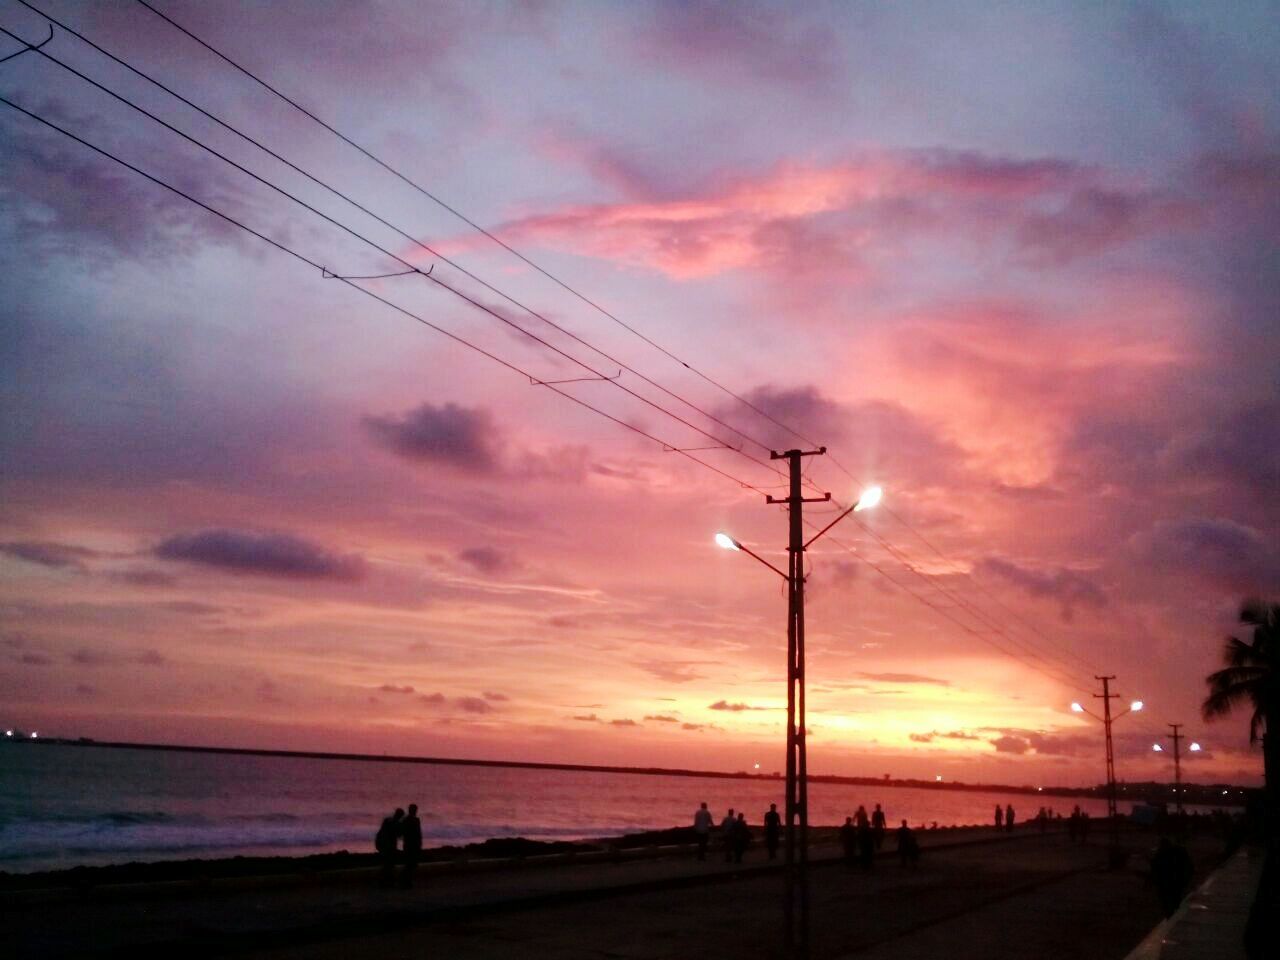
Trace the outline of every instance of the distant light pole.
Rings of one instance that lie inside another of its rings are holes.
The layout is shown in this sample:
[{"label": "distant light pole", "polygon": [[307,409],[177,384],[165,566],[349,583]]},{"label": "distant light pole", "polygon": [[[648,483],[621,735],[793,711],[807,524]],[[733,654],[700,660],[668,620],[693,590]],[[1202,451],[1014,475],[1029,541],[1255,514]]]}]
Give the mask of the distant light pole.
[{"label": "distant light pole", "polygon": [[[1168,723],[1171,731],[1167,736],[1173,743],[1173,753],[1175,776],[1175,784],[1174,789],[1176,812],[1180,814],[1183,813],[1183,795],[1180,764],[1181,760],[1180,741],[1186,736],[1179,732],[1183,724],[1179,723]],[[1188,748],[1190,752],[1200,752],[1202,748],[1199,743],[1193,741]],[[1161,745],[1157,743],[1152,745],[1155,752],[1163,752]]]},{"label": "distant light pole", "polygon": [[830,501],[830,494],[817,498],[802,497],[801,458],[826,453],[823,446],[816,451],[789,450],[783,453],[771,452],[771,459],[787,459],[790,469],[790,495],[785,498],[766,497],[767,504],[787,504],[789,511],[789,568],[786,573],[726,533],[716,533],[714,542],[722,548],[746,553],[782,577],[788,584],[787,677],[788,681],[785,828],[785,940],[788,957],[806,958],[808,954],[809,911],[807,865],[807,829],[808,825],[804,631],[804,575],[803,556],[806,549],[852,512],[870,509],[880,502],[883,493],[879,487],[871,487],[863,491],[856,502],[806,541],[804,535],[802,509],[803,503]]},{"label": "distant light pole", "polygon": [[1132,700],[1129,707],[1117,714],[1112,714],[1110,700],[1119,699],[1119,695],[1110,692],[1110,681],[1116,679],[1114,675],[1094,677],[1103,684],[1103,692],[1092,696],[1103,700],[1104,709],[1101,718],[1078,702],[1071,702],[1071,711],[1078,713],[1083,713],[1101,721],[1104,726],[1105,740],[1108,816],[1110,824],[1111,844],[1109,857],[1113,866],[1119,866],[1120,856],[1119,827],[1117,809],[1117,794],[1112,733],[1112,723],[1130,712],[1140,712],[1145,704],[1140,700]]}]

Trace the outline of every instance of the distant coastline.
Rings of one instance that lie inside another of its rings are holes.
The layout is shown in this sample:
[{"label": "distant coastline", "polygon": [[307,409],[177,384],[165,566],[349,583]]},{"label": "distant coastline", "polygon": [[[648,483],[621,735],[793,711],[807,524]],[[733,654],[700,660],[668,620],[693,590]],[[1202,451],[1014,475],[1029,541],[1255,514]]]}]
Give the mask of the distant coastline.
[{"label": "distant coastline", "polygon": [[[206,746],[94,740],[89,738],[42,738],[8,741],[13,748],[56,745],[90,748],[106,748],[364,762],[380,762],[543,770],[659,776],[770,781],[783,779],[779,773],[730,772],[658,767],[642,767],[526,761],[290,750],[263,748]],[[1068,797],[1100,797],[1106,795],[1103,787],[1048,787],[946,781],[809,774],[808,782],[834,784]],[[1188,792],[1184,802],[1239,807],[1245,803],[1244,788],[1223,784],[1208,786],[1184,784]],[[1167,785],[1151,783],[1126,783],[1123,802],[1140,802],[1168,789]],[[1231,791],[1225,797],[1219,792],[1224,789]]]}]

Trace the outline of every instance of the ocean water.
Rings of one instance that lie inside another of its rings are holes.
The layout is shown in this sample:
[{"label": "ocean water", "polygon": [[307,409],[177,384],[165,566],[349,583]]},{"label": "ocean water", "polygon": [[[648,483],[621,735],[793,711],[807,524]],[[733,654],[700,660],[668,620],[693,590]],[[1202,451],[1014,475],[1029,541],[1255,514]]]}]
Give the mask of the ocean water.
[{"label": "ocean water", "polygon": [[[186,858],[315,853],[342,850],[371,853],[378,823],[397,806],[418,803],[427,847],[509,836],[546,840],[594,838],[688,824],[698,803],[705,800],[718,820],[729,806],[747,812],[748,822],[758,825],[770,802],[782,805],[783,784],[772,781],[362,761],[16,744],[0,746],[0,871],[23,872],[87,865]],[[1076,801],[1093,816],[1105,816],[1105,802],[1095,799],[810,783],[810,823],[834,826],[860,805],[882,804],[890,820],[947,825],[989,823],[996,803],[1012,803],[1021,819],[1029,818],[1042,802],[1065,814]]]}]

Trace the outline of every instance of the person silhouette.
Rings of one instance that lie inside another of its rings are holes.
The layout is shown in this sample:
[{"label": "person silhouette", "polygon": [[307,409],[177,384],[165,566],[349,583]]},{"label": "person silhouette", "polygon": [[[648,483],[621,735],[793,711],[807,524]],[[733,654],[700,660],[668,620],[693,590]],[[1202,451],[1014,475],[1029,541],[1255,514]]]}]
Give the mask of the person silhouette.
[{"label": "person silhouette", "polygon": [[405,814],[404,809],[396,808],[393,814],[384,819],[375,837],[375,849],[379,856],[381,868],[379,884],[384,887],[390,887],[393,881],[398,841],[401,828],[401,821]]},{"label": "person silhouette", "polygon": [[996,830],[999,831],[1003,828],[1004,812],[1001,806],[998,803],[995,807],[994,822]]},{"label": "person silhouette", "polygon": [[875,849],[879,851],[883,845],[886,829],[886,816],[879,803],[876,803],[873,811],[871,815],[871,825]]},{"label": "person silhouette", "polygon": [[418,808],[416,804],[409,804],[408,813],[401,822],[401,835],[403,839],[403,846],[404,864],[401,875],[400,886],[405,889],[411,888],[422,848],[421,822],[417,814]]},{"label": "person silhouette", "polygon": [[693,827],[698,847],[697,859],[701,861],[705,861],[713,820],[706,802],[702,802],[699,808],[695,813]]},{"label": "person silhouette", "polygon": [[1011,804],[1007,804],[1005,811],[1005,830],[1008,832],[1012,832],[1014,827],[1015,819],[1015,811]]},{"label": "person silhouette", "polygon": [[874,841],[873,832],[868,819],[864,817],[857,825],[857,836],[858,858],[863,868],[869,869],[873,865],[874,851]]},{"label": "person silhouette", "polygon": [[736,821],[734,809],[730,808],[720,825],[721,835],[721,842],[723,846],[724,861],[729,863],[732,859],[733,853],[733,837]]},{"label": "person silhouette", "polygon": [[1167,835],[1161,838],[1157,850],[1151,859],[1151,876],[1156,888],[1163,913],[1166,918],[1171,917],[1181,904],[1194,874],[1193,864],[1185,848],[1171,841]]},{"label": "person silhouette", "polygon": [[745,813],[739,812],[733,827],[733,854],[735,863],[741,863],[745,852],[750,843],[751,838],[750,829],[745,820]]},{"label": "person silhouette", "polygon": [[765,831],[765,840],[769,860],[776,860],[781,828],[781,819],[776,808],[776,803],[772,803],[763,818]]},{"label": "person silhouette", "polygon": [[914,868],[919,858],[919,848],[917,840],[906,819],[902,819],[900,827],[896,831],[898,856],[902,866],[909,866]]},{"label": "person silhouette", "polygon": [[854,824],[852,816],[847,816],[844,824],[840,827],[839,836],[843,855],[843,859],[846,866],[852,867],[856,860],[857,852],[857,829]]}]

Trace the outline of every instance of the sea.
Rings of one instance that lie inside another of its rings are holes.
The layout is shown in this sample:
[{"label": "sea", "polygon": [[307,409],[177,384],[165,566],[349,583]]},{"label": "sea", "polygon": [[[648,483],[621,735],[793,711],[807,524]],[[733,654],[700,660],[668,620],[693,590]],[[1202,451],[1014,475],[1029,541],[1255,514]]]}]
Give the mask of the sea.
[{"label": "sea", "polygon": [[[396,807],[419,804],[425,846],[457,845],[498,837],[556,840],[591,839],[690,824],[696,805],[705,800],[718,820],[729,807],[747,811],[748,822],[758,825],[770,802],[783,806],[783,783],[776,780],[660,775],[281,756],[223,754],[50,744],[0,744],[0,871],[22,873],[87,865],[211,857],[293,855],[339,851],[371,852],[379,822]],[[1032,816],[1042,803],[1065,815],[1076,802],[1092,816],[1105,816],[1105,802],[1099,799],[810,782],[810,823],[835,826],[860,805],[882,804],[891,823],[958,825],[990,823],[996,804],[1013,804],[1020,820]]]}]

